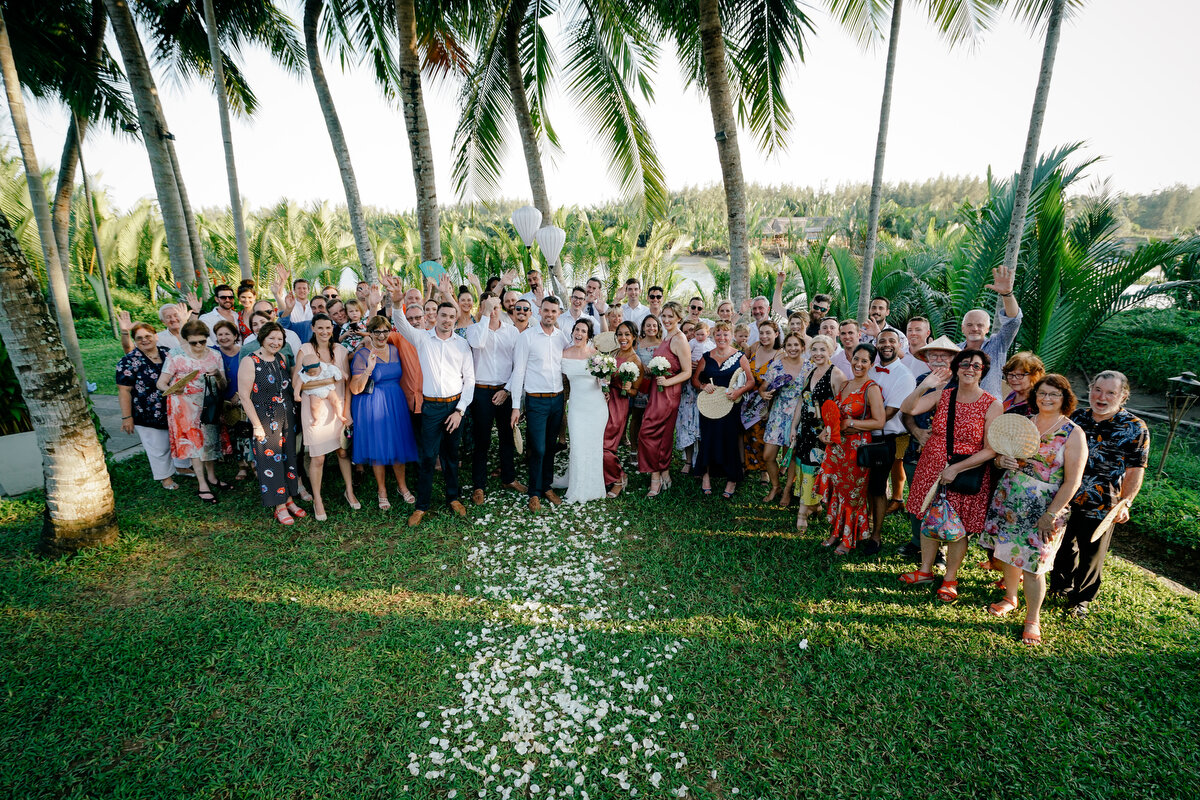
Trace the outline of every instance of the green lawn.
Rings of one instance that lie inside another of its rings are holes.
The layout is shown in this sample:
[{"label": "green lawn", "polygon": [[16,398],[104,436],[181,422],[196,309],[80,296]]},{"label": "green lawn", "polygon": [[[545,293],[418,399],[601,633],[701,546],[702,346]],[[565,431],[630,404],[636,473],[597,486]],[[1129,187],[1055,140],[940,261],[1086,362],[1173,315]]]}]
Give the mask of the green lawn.
[{"label": "green lawn", "polygon": [[102,394],[115,395],[117,391],[115,380],[115,370],[116,364],[123,354],[120,344],[117,340],[110,338],[102,339],[81,339],[80,344],[87,380],[97,384],[97,393]]},{"label": "green lawn", "polygon": [[[837,560],[821,547],[824,524],[796,538],[790,512],[760,506],[758,486],[742,488],[732,503],[702,497],[686,478],[654,502],[644,499],[644,477],[620,500],[528,516],[515,494],[498,495],[462,522],[439,512],[414,533],[403,525],[407,507],[351,513],[339,499],[325,525],[308,518],[289,530],[270,522],[247,488],[210,510],[184,491],[168,495],[151,483],[143,458],[113,468],[124,538],[116,547],[62,563],[33,557],[43,507],[33,498],[0,506],[0,797],[427,798],[515,796],[596,798],[639,797],[752,797],[1194,797],[1200,780],[1200,601],[1174,595],[1120,560],[1109,564],[1101,600],[1087,621],[1067,624],[1055,605],[1046,611],[1040,650],[1018,644],[1019,620],[996,620],[984,613],[995,574],[967,569],[956,606],[940,605],[929,588],[901,588],[895,575],[910,566],[894,556]],[[890,523],[886,541],[900,542],[900,523]]]}]

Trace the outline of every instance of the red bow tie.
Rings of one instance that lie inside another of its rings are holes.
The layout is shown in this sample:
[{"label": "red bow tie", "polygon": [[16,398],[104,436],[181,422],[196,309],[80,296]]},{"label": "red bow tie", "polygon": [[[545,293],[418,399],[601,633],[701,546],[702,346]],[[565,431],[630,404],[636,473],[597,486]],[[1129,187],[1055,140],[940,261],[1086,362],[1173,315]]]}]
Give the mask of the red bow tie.
[{"label": "red bow tie", "polygon": [[890,374],[889,370],[888,368],[880,367],[876,366],[876,371],[880,373]]}]

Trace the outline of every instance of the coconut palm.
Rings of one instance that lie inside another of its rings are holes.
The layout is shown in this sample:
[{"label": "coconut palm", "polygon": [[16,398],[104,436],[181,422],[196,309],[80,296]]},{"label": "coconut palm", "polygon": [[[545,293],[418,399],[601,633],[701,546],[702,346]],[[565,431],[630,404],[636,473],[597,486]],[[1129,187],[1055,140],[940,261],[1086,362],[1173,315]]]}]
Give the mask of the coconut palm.
[{"label": "coconut palm", "polygon": [[[857,318],[861,325],[867,318],[870,299],[874,293],[872,285],[883,184],[883,171],[897,52],[900,36],[902,0],[891,0],[887,55],[867,224]],[[1003,0],[925,0],[923,6],[932,18],[940,34],[952,45],[976,39],[994,17],[996,8]],[[887,3],[880,0],[829,0],[830,12],[863,43],[873,42],[880,32]]]},{"label": "coconut palm", "polygon": [[424,103],[415,0],[395,0],[395,18],[398,35],[398,92],[403,111],[410,152],[416,197],[418,224],[422,261],[441,261],[440,226],[431,138]]},{"label": "coconut palm", "polygon": [[[105,463],[105,456],[79,383],[80,378],[71,365],[42,296],[40,286],[5,218],[0,214],[0,295],[6,300],[0,304],[0,332],[17,375],[43,456],[46,502],[42,547],[49,555],[72,553],[82,548],[114,543],[118,535],[113,493]],[[48,258],[48,273],[59,272]]]},{"label": "coconut palm", "polygon": [[746,190],[741,166],[737,127],[739,121],[748,126],[762,148],[771,155],[784,149],[793,118],[783,90],[792,59],[803,59],[803,35],[812,26],[797,0],[696,0],[696,4],[664,0],[651,4],[663,31],[674,38],[685,80],[707,92],[722,172],[728,227],[732,297],[738,305],[749,296],[749,251]]}]

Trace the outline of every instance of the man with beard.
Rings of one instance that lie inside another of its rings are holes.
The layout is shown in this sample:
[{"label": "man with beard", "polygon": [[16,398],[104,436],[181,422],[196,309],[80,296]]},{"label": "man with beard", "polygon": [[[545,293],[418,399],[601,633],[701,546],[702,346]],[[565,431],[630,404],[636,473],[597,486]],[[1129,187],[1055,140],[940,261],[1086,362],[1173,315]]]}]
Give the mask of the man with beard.
[{"label": "man with beard", "polygon": [[[879,465],[871,467],[868,478],[868,492],[872,516],[871,538],[863,544],[862,551],[866,556],[878,553],[882,549],[881,536],[883,521],[887,514],[902,507],[905,478],[902,462],[896,459],[898,440],[905,431],[900,411],[901,404],[917,387],[911,372],[899,361],[899,335],[893,328],[885,328],[877,338],[877,361],[867,375],[880,386],[884,401],[886,422],[884,428],[873,436],[872,445],[883,445],[886,451]],[[892,507],[888,501],[887,485],[889,476],[892,480]],[[903,445],[907,448],[907,436]]]},{"label": "man with beard", "polygon": [[[821,333],[820,327],[830,310],[832,305],[832,297],[827,294],[815,294],[811,301],[809,310],[810,320],[805,334],[810,338]],[[836,338],[836,334],[830,338]]]},{"label": "man with beard", "polygon": [[860,338],[861,342],[876,344],[879,334],[886,329],[896,332],[900,359],[907,355],[907,339],[904,332],[888,324],[887,317],[890,312],[890,302],[886,297],[878,296],[872,299],[869,305],[868,318],[862,327]]}]

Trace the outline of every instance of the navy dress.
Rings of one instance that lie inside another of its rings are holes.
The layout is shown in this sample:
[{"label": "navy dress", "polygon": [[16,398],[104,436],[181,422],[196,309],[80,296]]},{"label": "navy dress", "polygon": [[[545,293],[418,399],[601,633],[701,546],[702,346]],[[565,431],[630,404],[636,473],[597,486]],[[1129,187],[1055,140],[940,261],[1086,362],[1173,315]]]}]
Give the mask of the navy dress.
[{"label": "navy dress", "polygon": [[[742,446],[740,437],[744,430],[741,420],[739,400],[724,417],[716,420],[700,415],[700,437],[697,444],[695,472],[699,475],[708,474],[724,476],[728,481],[737,482],[743,478]],[[727,388],[743,356],[742,352],[736,352],[719,365],[710,352],[704,355],[700,368],[700,381],[702,386],[712,382],[722,391]]]},{"label": "navy dress", "polygon": [[[417,460],[417,449],[407,402],[400,382],[403,372],[398,349],[388,344],[389,361],[378,360],[372,373],[373,391],[354,394],[351,401],[355,430],[353,438],[353,462],[359,464],[384,465],[401,464]],[[365,347],[355,352],[351,366],[351,376],[365,372],[370,349]]]},{"label": "navy dress", "polygon": [[251,400],[265,435],[264,441],[253,440],[253,458],[262,493],[262,504],[273,509],[298,493],[294,407],[290,389],[290,378],[284,357],[278,352],[273,360],[267,360],[261,349],[249,355],[255,366],[254,382],[251,388]]}]

